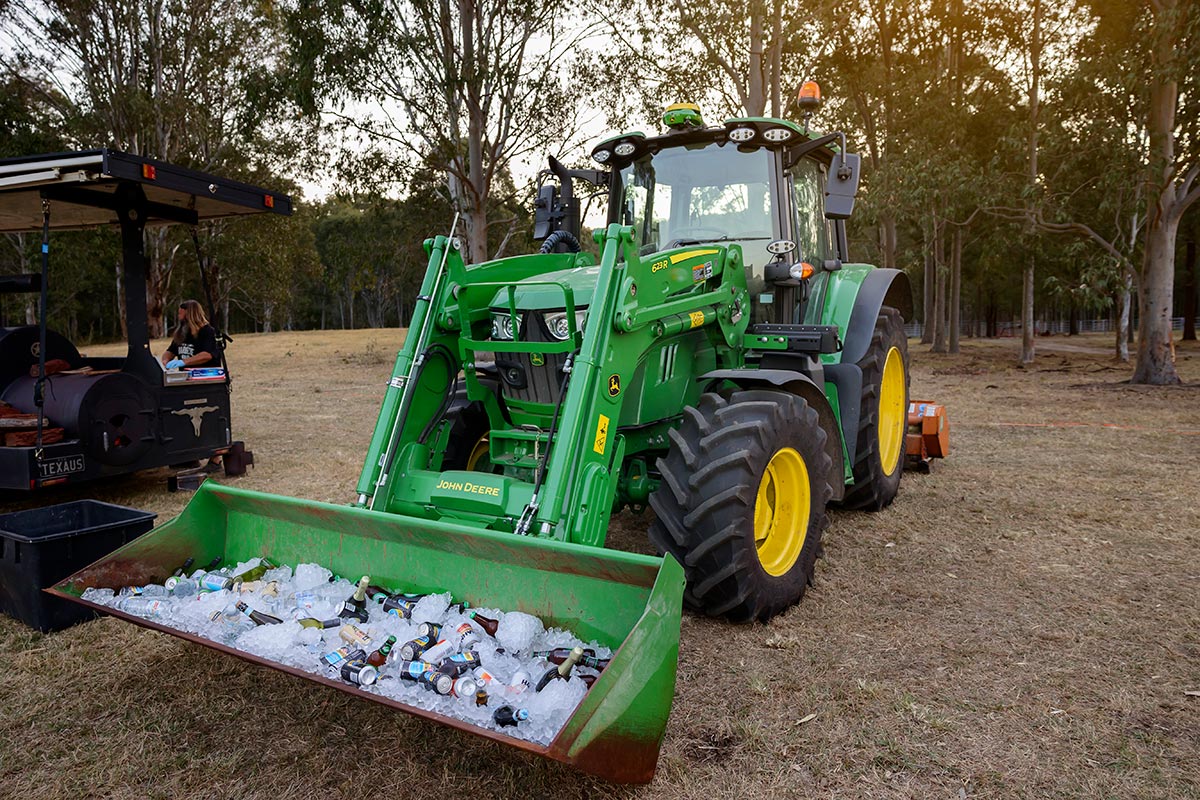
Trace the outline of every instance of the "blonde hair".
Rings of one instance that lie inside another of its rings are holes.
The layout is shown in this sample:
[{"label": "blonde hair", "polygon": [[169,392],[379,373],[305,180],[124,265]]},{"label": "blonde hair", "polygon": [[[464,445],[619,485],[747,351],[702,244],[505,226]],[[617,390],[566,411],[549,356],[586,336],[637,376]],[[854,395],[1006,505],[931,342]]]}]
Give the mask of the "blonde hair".
[{"label": "blonde hair", "polygon": [[179,307],[185,311],[184,319],[180,321],[173,338],[173,343],[178,346],[189,335],[194,339],[201,329],[209,325],[209,320],[201,304],[194,300],[189,299],[182,302]]}]

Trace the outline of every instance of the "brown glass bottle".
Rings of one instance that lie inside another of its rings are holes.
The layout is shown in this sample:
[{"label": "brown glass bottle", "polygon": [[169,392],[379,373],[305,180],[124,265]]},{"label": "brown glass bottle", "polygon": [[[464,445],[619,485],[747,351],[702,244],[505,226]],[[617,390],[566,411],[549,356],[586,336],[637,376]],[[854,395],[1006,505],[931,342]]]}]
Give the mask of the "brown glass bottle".
[{"label": "brown glass bottle", "polygon": [[377,668],[381,667],[388,661],[392,648],[397,640],[396,636],[388,636],[384,643],[367,658],[367,663]]},{"label": "brown glass bottle", "polygon": [[582,648],[577,647],[572,649],[564,661],[556,667],[549,668],[542,676],[536,685],[536,691],[540,692],[552,681],[556,679],[567,680],[570,676],[572,670],[579,660],[583,655]]}]

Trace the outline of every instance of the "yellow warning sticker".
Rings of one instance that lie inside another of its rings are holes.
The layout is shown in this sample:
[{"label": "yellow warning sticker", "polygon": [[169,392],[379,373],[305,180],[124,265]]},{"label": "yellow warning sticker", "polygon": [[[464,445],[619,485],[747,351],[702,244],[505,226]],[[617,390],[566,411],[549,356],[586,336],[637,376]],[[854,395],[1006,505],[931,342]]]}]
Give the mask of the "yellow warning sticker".
[{"label": "yellow warning sticker", "polygon": [[704,313],[701,311],[694,311],[689,314],[691,326],[689,327],[694,328],[702,326],[704,323]]},{"label": "yellow warning sticker", "polygon": [[602,414],[599,415],[594,444],[594,451],[598,454],[603,455],[605,451],[609,422],[609,418]]},{"label": "yellow warning sticker", "polygon": [[689,259],[697,257],[714,255],[720,252],[718,249],[700,249],[698,250],[692,250],[676,254],[669,256],[670,263],[673,265]]}]

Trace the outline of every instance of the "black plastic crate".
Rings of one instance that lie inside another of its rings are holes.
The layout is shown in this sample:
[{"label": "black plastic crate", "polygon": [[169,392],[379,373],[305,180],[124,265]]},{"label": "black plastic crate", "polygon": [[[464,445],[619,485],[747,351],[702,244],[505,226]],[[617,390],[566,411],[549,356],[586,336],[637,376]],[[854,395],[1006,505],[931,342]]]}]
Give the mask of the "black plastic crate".
[{"label": "black plastic crate", "polygon": [[32,509],[0,515],[0,611],[44,632],[58,630],[95,617],[95,613],[85,607],[49,595],[42,590],[111,553],[116,549],[151,529],[157,514],[94,500],[81,500],[43,508]]}]

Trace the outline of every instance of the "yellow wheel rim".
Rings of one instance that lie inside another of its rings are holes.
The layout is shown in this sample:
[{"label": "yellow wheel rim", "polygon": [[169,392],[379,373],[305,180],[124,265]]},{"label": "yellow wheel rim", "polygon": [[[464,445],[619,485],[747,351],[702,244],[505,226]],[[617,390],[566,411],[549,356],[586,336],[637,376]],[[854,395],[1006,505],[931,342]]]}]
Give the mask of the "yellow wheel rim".
[{"label": "yellow wheel rim", "polygon": [[878,419],[878,435],[881,464],[884,474],[888,476],[893,474],[897,468],[903,447],[907,417],[905,369],[902,356],[897,347],[892,347],[887,353],[881,382]]},{"label": "yellow wheel rim", "polygon": [[490,449],[490,443],[488,434],[484,434],[476,443],[468,457],[466,467],[468,471],[476,471],[480,461],[488,457]]},{"label": "yellow wheel rim", "polygon": [[772,576],[783,576],[793,567],[805,543],[811,510],[811,490],[807,469],[803,458],[795,449],[788,447],[776,452],[769,462],[760,483],[756,499],[754,518],[756,552],[763,569]]}]

